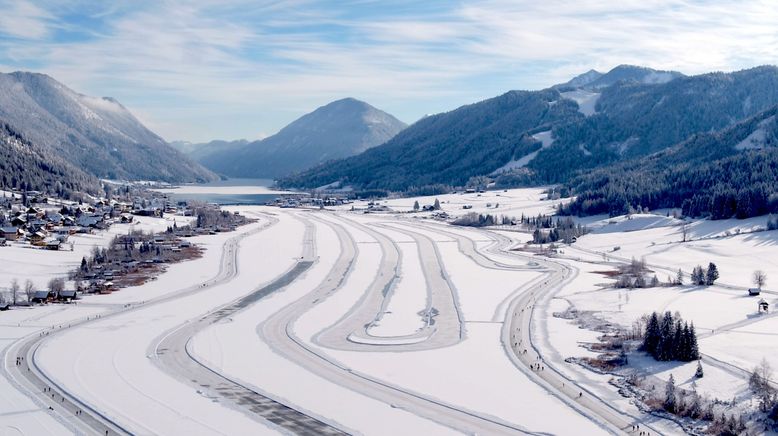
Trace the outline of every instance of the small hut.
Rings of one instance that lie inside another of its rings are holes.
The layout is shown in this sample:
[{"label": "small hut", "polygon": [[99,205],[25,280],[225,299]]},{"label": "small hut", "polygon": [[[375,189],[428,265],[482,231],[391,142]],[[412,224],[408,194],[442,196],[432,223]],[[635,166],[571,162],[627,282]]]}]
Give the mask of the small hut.
[{"label": "small hut", "polygon": [[758,303],[758,313],[767,313],[769,308],[769,305],[767,301],[763,299],[759,299],[761,300]]}]

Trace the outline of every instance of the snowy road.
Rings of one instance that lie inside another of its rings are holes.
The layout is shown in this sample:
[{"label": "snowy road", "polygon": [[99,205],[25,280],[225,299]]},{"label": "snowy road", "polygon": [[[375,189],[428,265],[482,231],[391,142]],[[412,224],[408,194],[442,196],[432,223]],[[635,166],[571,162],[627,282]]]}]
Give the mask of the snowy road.
[{"label": "snowy road", "polygon": [[[230,429],[255,428],[258,433],[275,433],[264,423],[249,425],[241,414],[220,406],[208,406],[212,401],[167,379],[157,372],[148,370],[150,363],[145,350],[150,340],[145,338],[158,335],[158,327],[175,319],[170,313],[191,317],[201,307],[210,308],[213,301],[209,295],[231,283],[238,276],[239,246],[266,234],[263,230],[274,225],[275,220],[266,218],[262,222],[225,241],[220,251],[210,254],[210,259],[219,258],[217,271],[210,279],[195,282],[186,288],[135,306],[130,307],[46,337],[35,357],[35,362],[47,380],[57,384],[66,397],[78,398],[85,411],[82,417],[87,417],[90,410],[100,411],[98,415],[130,433],[152,434],[171,433],[175,429],[192,433],[231,433]],[[179,277],[169,277],[172,282],[192,283]],[[189,415],[180,414],[182,407],[189,411]],[[208,261],[207,257],[189,262]],[[227,291],[218,293],[227,297]]]},{"label": "snowy road", "polygon": [[[625,433],[631,431],[633,425],[639,424],[657,434],[661,433],[635,417],[614,408],[580,386],[575,381],[568,378],[554,367],[556,363],[545,360],[543,352],[533,340],[532,331],[532,317],[535,304],[539,299],[548,299],[577,274],[575,267],[534,256],[533,260],[546,268],[549,273],[547,277],[522,294],[510,305],[508,310],[510,321],[504,324],[503,333],[503,342],[509,350],[512,360],[540,384],[555,392],[572,407],[592,417],[614,433]],[[500,242],[500,249],[505,253],[513,242],[503,236],[494,234]],[[513,253],[516,257],[522,255]]]},{"label": "snowy road", "polygon": [[188,351],[188,345],[192,337],[209,325],[227,319],[257,301],[290,284],[311,267],[314,261],[314,247],[313,227],[307,224],[304,238],[303,253],[298,262],[289,270],[268,284],[262,286],[249,294],[206,315],[197,320],[186,323],[162,335],[158,342],[152,345],[157,358],[155,362],[167,373],[213,396],[232,402],[234,406],[268,421],[294,434],[326,435],[344,434],[342,431],[260,393],[213,370],[195,359]]},{"label": "snowy road", "polygon": [[432,434],[520,434],[619,433],[634,421],[590,395],[577,399],[579,388],[547,364],[544,372],[528,371],[530,355],[510,352],[531,347],[531,307],[533,299],[552,294],[575,271],[556,262],[507,253],[507,242],[494,234],[387,216],[364,217],[359,214],[265,209],[264,224],[228,239],[216,253],[207,250],[205,259],[192,261],[209,279],[169,271],[159,281],[184,288],[27,342],[29,347],[10,355],[37,364],[41,372],[29,371],[33,380],[17,369],[20,383],[28,383],[28,390],[41,397],[42,387],[31,384],[43,380],[56,385],[53,401],[62,408],[60,420],[74,420],[67,412],[81,407],[86,412],[70,425],[76,431],[145,434],[271,434],[281,432],[301,434],[395,434],[405,432]]},{"label": "snowy road", "polygon": [[[116,307],[113,313],[72,321],[65,325],[60,324],[38,334],[31,335],[14,345],[6,355],[6,368],[12,368],[9,372],[14,381],[40,402],[46,405],[52,413],[56,413],[61,421],[67,422],[74,429],[79,432],[92,431],[102,434],[126,434],[130,432],[119,423],[104,415],[96,408],[83,401],[50,378],[36,363],[36,352],[45,340],[51,340],[52,336],[72,328],[82,327],[99,319],[106,319],[119,314],[132,311],[205,289],[206,285],[211,286],[227,281],[235,275],[233,265],[237,246],[241,239],[266,228],[262,226],[254,230],[232,238],[225,242],[222,248],[221,267],[217,275],[207,283],[197,285],[181,291],[173,296],[167,296],[146,302],[141,306],[132,305]],[[14,366],[10,364],[14,359]],[[17,359],[20,364],[16,364]]]},{"label": "snowy road", "polygon": [[[337,233],[342,249],[338,260],[325,281],[318,287],[304,297],[285,307],[264,322],[261,328],[263,337],[274,350],[289,360],[330,381],[388,404],[445,425],[453,429],[473,434],[505,434],[530,433],[526,429],[514,424],[479,414],[398,386],[391,383],[354,370],[310,346],[294,334],[293,325],[299,317],[319,302],[338,290],[349,273],[356,253],[354,241],[342,226],[322,220]],[[416,343],[396,345],[368,344],[374,347],[388,346],[392,348],[400,346],[416,348]],[[350,328],[341,330],[341,341],[350,337]],[[390,271],[381,271],[377,277],[387,277]],[[389,263],[383,265],[391,271],[393,265]],[[383,289],[383,287],[374,285],[368,289]]]},{"label": "snowy road", "polygon": [[[464,335],[464,326],[455,291],[446,274],[440,255],[431,239],[422,234],[398,227],[390,227],[383,223],[375,224],[379,229],[389,229],[411,238],[418,250],[418,260],[423,274],[424,282],[420,288],[425,289],[426,303],[419,317],[424,326],[413,333],[404,335],[379,335],[372,328],[381,321],[394,294],[399,275],[400,249],[397,242],[379,231],[344,218],[337,219],[358,228],[373,237],[381,246],[382,256],[381,268],[359,302],[336,324],[318,335],[317,342],[325,347],[359,351],[375,351],[378,347],[383,351],[401,351],[422,350],[453,345],[462,340]],[[344,229],[339,229],[341,244],[353,251],[354,241]]]}]

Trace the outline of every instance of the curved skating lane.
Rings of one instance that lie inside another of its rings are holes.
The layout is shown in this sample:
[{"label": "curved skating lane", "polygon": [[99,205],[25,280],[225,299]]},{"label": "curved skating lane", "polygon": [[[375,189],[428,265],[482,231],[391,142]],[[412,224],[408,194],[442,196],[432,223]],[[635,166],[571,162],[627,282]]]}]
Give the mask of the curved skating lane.
[{"label": "curved skating lane", "polygon": [[380,320],[392,296],[392,289],[399,275],[399,250],[395,241],[366,225],[357,224],[349,221],[376,239],[380,245],[383,253],[381,267],[375,279],[366,289],[361,299],[334,325],[316,336],[315,343],[328,348],[345,350],[373,352],[378,351],[414,351],[445,347],[457,344],[464,339],[465,333],[464,324],[455,288],[449,279],[437,247],[430,238],[420,233],[405,229],[387,226],[382,223],[375,223],[377,227],[390,229],[412,238],[417,248],[425,281],[426,305],[419,318],[424,321],[423,327],[411,334],[399,336],[378,335],[370,331],[373,324]]},{"label": "curved skating lane", "polygon": [[[214,433],[220,433],[231,426],[216,426],[206,423],[205,416],[194,411],[206,406],[202,401],[211,402],[194,392],[186,395],[198,395],[198,399],[192,397],[192,401],[180,402],[170,389],[163,398],[149,390],[151,379],[141,383],[133,362],[138,360],[131,352],[142,338],[135,336],[125,344],[117,337],[110,347],[86,347],[70,352],[75,360],[73,369],[64,368],[56,362],[65,344],[58,341],[43,341],[47,348],[44,359],[45,378],[51,383],[61,385],[66,397],[76,398],[84,411],[80,416],[87,416],[91,410],[96,410],[131,433],[167,433],[167,427],[156,426],[148,417],[141,417],[139,410],[157,405],[157,412],[165,411],[165,415],[187,425],[179,426],[181,430],[199,428]],[[246,239],[276,224],[277,220],[266,214],[264,223],[229,239],[223,245],[219,270],[215,277],[182,290],[125,309],[78,326],[90,336],[108,334],[114,335],[113,331],[118,328],[138,328],[151,329],[151,325],[134,321],[152,313],[162,313],[169,307],[175,307],[185,301],[195,301],[199,304],[206,304],[212,291],[224,289],[224,285],[238,277],[238,248]],[[129,402],[123,393],[121,401],[117,401],[119,394],[105,394],[107,385],[95,390],[94,381],[103,379],[89,376],[89,386],[76,386],[78,380],[87,381],[84,375],[100,367],[99,362],[112,362],[115,375],[108,384],[131,389],[135,403]],[[178,383],[161,374],[155,375],[176,391],[182,391]],[[270,430],[271,423],[262,420],[252,425],[258,429]],[[216,415],[239,417],[232,425],[236,425],[244,419],[229,410]],[[183,405],[193,402],[197,403],[197,409],[183,409]],[[148,321],[163,320],[170,316],[156,317]],[[78,339],[71,334],[68,343]],[[145,354],[141,350],[139,354],[147,363]],[[50,345],[59,350],[49,352]],[[103,429],[94,429],[100,433],[105,434]],[[112,434],[116,429],[108,429]]]},{"label": "curved skating lane", "polygon": [[355,257],[359,253],[356,244],[344,227],[335,222],[318,218],[321,222],[331,227],[337,233],[341,246],[340,254],[328,277],[314,290],[275,313],[257,327],[257,331],[274,352],[305,368],[310,372],[339,385],[370,397],[459,431],[472,434],[535,434],[522,426],[493,417],[484,415],[413,391],[357,371],[334,359],[319,349],[310,346],[295,333],[294,324],[301,316],[317,304],[338,290],[348,278]]},{"label": "curved skating lane", "polygon": [[345,434],[346,429],[340,430],[336,424],[328,423],[261,393],[254,389],[210,368],[190,353],[188,345],[195,335],[213,324],[229,318],[263,298],[286,287],[307,271],[315,263],[315,236],[314,227],[306,222],[302,256],[291,268],[269,283],[261,286],[247,295],[216,309],[194,321],[185,323],[164,333],[149,346],[149,353],[157,357],[154,361],[163,371],[203,392],[207,392],[223,400],[231,402],[233,406],[249,414],[260,417],[294,434],[309,435],[330,435]]}]

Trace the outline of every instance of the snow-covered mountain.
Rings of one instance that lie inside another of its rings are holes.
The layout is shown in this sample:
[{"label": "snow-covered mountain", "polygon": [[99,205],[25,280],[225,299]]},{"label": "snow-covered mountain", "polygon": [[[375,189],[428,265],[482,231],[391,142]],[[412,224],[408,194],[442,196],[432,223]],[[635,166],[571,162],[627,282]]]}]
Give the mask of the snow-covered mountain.
[{"label": "snow-covered mountain", "polygon": [[603,76],[604,74],[593,69],[590,70],[575,77],[567,82],[553,86],[556,88],[578,88],[583,87],[593,82]]},{"label": "snow-covered mountain", "polygon": [[250,141],[243,139],[230,141],[226,140],[215,140],[205,143],[195,143],[187,141],[171,141],[170,145],[195,160],[199,161],[214,153],[226,152],[229,150],[235,151],[247,145]]},{"label": "snow-covered mountain", "polygon": [[69,197],[71,193],[78,192],[96,193],[100,185],[97,179],[59,157],[26,140],[10,126],[0,120],[0,188],[21,190],[25,189],[39,191],[64,197]]},{"label": "snow-covered mountain", "polygon": [[355,155],[389,140],[406,127],[404,123],[392,116],[364,102],[351,98],[346,98],[325,105],[291,123],[276,134],[265,139],[238,146],[233,143],[224,143],[209,153],[197,156],[194,151],[191,156],[213,171],[233,177],[272,178],[280,177],[309,168],[326,161]]},{"label": "snow-covered mountain", "polygon": [[214,180],[215,175],[168,145],[164,140],[144,126],[127,109],[114,99],[107,97],[91,97],[75,92],[47,75],[24,72],[16,72],[8,74],[0,73],[0,118],[31,142],[52,152],[63,159],[93,175],[101,178],[157,180],[174,182]]},{"label": "snow-covered mountain", "polygon": [[634,82],[642,84],[659,84],[666,83],[676,78],[683,77],[682,73],[674,71],[667,71],[655,70],[650,68],[630,65],[619,65],[606,73],[602,73],[595,70],[590,70],[582,74],[575,77],[566,83],[555,85],[554,88],[582,88],[590,90],[598,90],[612,85],[620,81]]},{"label": "snow-covered mountain", "polygon": [[[729,73],[713,73],[689,77],[638,67],[618,67],[581,88],[554,88],[538,91],[515,91],[420,120],[386,143],[359,155],[326,164],[280,180],[281,186],[313,188],[337,182],[367,189],[410,191],[421,187],[464,186],[471,177],[492,174],[507,167],[514,167],[514,171],[501,171],[496,182],[505,185],[563,183],[581,171],[610,165],[615,162],[647,155],[675,145],[696,134],[720,130],[778,104],[778,68],[769,66]],[[545,145],[536,135],[551,131],[552,146]],[[614,82],[603,88],[588,88]],[[749,142],[740,148],[756,147]],[[516,161],[527,165],[513,166]],[[752,139],[760,139],[757,132]]]}]

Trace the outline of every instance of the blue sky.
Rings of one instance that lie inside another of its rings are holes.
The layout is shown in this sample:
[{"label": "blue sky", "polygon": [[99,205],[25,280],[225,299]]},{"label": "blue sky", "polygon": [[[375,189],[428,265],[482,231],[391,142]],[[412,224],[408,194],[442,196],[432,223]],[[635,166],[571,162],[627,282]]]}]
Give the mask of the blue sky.
[{"label": "blue sky", "polygon": [[101,1],[83,0],[31,1],[23,0],[0,0],[0,71],[30,70],[46,73],[83,94],[115,97],[166,140],[253,139],[272,134],[295,118],[333,100],[349,96],[362,99],[410,123],[428,113],[442,112],[514,89],[541,89],[592,68],[605,71],[621,63],[636,64],[694,74],[778,63],[778,8],[774,0],[755,1],[633,0],[610,1],[526,0],[423,1],[193,0],[187,2],[127,0]]}]

